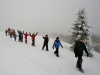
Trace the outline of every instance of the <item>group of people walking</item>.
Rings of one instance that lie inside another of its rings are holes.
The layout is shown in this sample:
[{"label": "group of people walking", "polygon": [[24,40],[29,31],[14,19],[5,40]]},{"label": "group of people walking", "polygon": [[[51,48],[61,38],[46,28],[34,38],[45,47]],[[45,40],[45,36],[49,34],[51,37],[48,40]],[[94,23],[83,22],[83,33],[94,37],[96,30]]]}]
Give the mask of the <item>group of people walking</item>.
[{"label": "group of people walking", "polygon": [[[81,38],[77,41],[75,41],[74,51],[75,55],[75,57],[78,57],[76,65],[77,68],[79,68],[79,70],[83,71],[82,67],[82,63],[83,59],[82,60],[83,53],[83,49],[87,54],[88,57],[89,55],[89,54],[87,50],[86,46],[84,42],[84,40],[85,39]],[[25,34],[24,31],[22,32],[18,30],[18,34],[17,36],[15,30],[12,29],[12,31],[9,27],[8,30],[5,31],[7,37],[7,34],[10,35],[11,39],[13,35],[14,38],[16,42],[16,38],[18,35],[19,39],[18,41],[23,42],[23,34],[24,36],[26,45],[27,43],[27,36],[30,36],[32,39],[32,46],[35,46],[35,37],[36,37],[38,33],[37,31],[35,35],[35,33],[31,34],[30,31],[28,35],[27,31]],[[55,47],[56,51],[55,49],[54,54],[56,54],[57,57],[59,57],[59,49],[60,45],[63,49],[63,47],[59,39],[59,37],[56,37],[56,39],[53,44],[52,48],[54,49]],[[42,50],[44,50],[44,49],[46,45],[46,51],[50,51],[48,50],[48,46],[49,40],[48,35],[44,35],[46,36],[42,38],[44,39]]]},{"label": "group of people walking", "polygon": [[[8,28],[5,32],[7,37],[7,35],[11,35],[10,36],[11,39],[13,35],[15,42],[16,40],[16,38],[19,37],[18,41],[21,42],[23,42],[23,34],[24,36],[25,42],[27,45],[27,37],[30,36],[32,40],[32,46],[35,46],[35,37],[37,36],[38,32],[31,34],[30,31],[28,35],[27,31],[25,34],[23,30],[23,32],[18,30],[17,33],[19,34],[17,35],[15,30],[13,29]],[[56,51],[53,53],[56,54],[57,57],[59,57],[59,49],[60,45],[63,49],[63,47],[59,39],[59,37],[57,37],[53,44],[53,48],[52,46],[53,50],[55,46]],[[49,39],[48,35],[45,35],[45,37],[43,37],[44,40],[42,48],[43,51],[46,46],[46,51],[49,51],[48,47]]]},{"label": "group of people walking", "polygon": [[17,36],[15,30],[13,29],[8,28],[5,32],[7,37],[7,35],[11,35],[10,36],[11,39],[12,37],[13,36],[16,42],[16,38]]}]

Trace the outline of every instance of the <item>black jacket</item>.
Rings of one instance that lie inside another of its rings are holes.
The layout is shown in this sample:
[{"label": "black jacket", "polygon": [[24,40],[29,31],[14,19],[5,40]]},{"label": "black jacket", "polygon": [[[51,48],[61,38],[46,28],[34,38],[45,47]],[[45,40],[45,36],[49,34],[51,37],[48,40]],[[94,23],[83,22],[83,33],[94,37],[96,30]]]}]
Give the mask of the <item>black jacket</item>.
[{"label": "black jacket", "polygon": [[18,30],[19,38],[23,38],[23,33],[22,33],[19,31]]},{"label": "black jacket", "polygon": [[85,42],[76,41],[75,44],[74,51],[75,55],[80,56],[84,55],[83,54],[83,49],[88,55],[88,52],[86,47],[84,43]]},{"label": "black jacket", "polygon": [[49,40],[49,38],[47,37],[43,37],[44,41],[44,44],[48,44]]}]

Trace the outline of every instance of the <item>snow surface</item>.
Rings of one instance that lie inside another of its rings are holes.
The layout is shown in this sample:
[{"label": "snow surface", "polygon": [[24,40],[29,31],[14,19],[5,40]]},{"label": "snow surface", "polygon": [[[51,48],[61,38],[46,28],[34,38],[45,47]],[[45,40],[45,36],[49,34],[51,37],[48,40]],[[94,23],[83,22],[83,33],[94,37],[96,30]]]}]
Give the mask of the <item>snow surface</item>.
[{"label": "snow surface", "polygon": [[31,39],[32,38],[28,37],[28,44],[25,44],[23,41],[22,43],[17,41],[15,42],[13,38],[12,39],[8,36],[5,35],[4,32],[0,32],[0,75],[100,75],[100,54],[96,52],[93,51],[94,55],[94,57],[92,58],[87,57],[83,57],[83,68],[85,72],[86,73],[83,73],[79,72],[76,68],[76,64],[77,58],[74,57],[74,53],[70,50],[70,44],[62,42],[63,47],[64,46],[63,50],[62,48],[60,48],[59,53],[60,57],[59,58],[54,55],[54,50],[52,48],[52,44],[53,46],[54,39],[50,39],[49,42],[49,51],[43,50],[41,50],[43,43],[43,39],[40,35],[36,36],[36,45],[35,47],[31,46]]}]

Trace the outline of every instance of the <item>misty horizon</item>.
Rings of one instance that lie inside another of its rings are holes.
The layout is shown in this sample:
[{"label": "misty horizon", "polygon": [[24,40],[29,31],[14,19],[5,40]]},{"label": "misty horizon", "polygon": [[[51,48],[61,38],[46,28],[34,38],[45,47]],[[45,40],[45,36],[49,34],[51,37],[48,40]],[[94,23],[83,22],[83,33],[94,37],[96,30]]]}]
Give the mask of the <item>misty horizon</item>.
[{"label": "misty horizon", "polygon": [[95,1],[87,0],[82,1],[78,0],[46,0],[8,0],[0,0],[0,31],[6,30],[9,27],[13,29],[18,30],[18,29],[22,31],[33,32],[38,32],[46,34],[50,34],[54,33],[61,34],[65,35],[70,34],[71,27],[73,27],[73,25],[72,25],[77,18],[77,14],[80,8],[85,8],[86,14],[87,12],[86,17],[87,15],[89,25],[93,26],[92,27],[91,31],[96,34],[100,34],[99,32],[100,24],[99,18],[100,20],[100,10],[98,10],[100,5],[100,1],[98,0]]}]

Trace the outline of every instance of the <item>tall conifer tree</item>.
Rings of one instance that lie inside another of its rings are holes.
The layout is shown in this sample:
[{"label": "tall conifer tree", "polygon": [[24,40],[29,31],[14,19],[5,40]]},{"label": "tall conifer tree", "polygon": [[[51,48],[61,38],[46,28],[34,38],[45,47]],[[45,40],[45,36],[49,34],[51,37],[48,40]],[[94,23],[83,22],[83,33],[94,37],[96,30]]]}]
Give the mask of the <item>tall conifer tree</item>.
[{"label": "tall conifer tree", "polygon": [[93,48],[91,40],[91,29],[90,31],[91,26],[88,25],[87,19],[84,7],[83,9],[79,10],[78,14],[76,15],[78,15],[77,19],[73,25],[75,27],[72,27],[73,31],[72,32],[72,36],[71,43],[75,42],[75,41],[80,39],[81,37],[85,39],[84,40],[85,43],[90,56],[91,58],[93,55],[91,51],[92,49],[93,51]]}]

